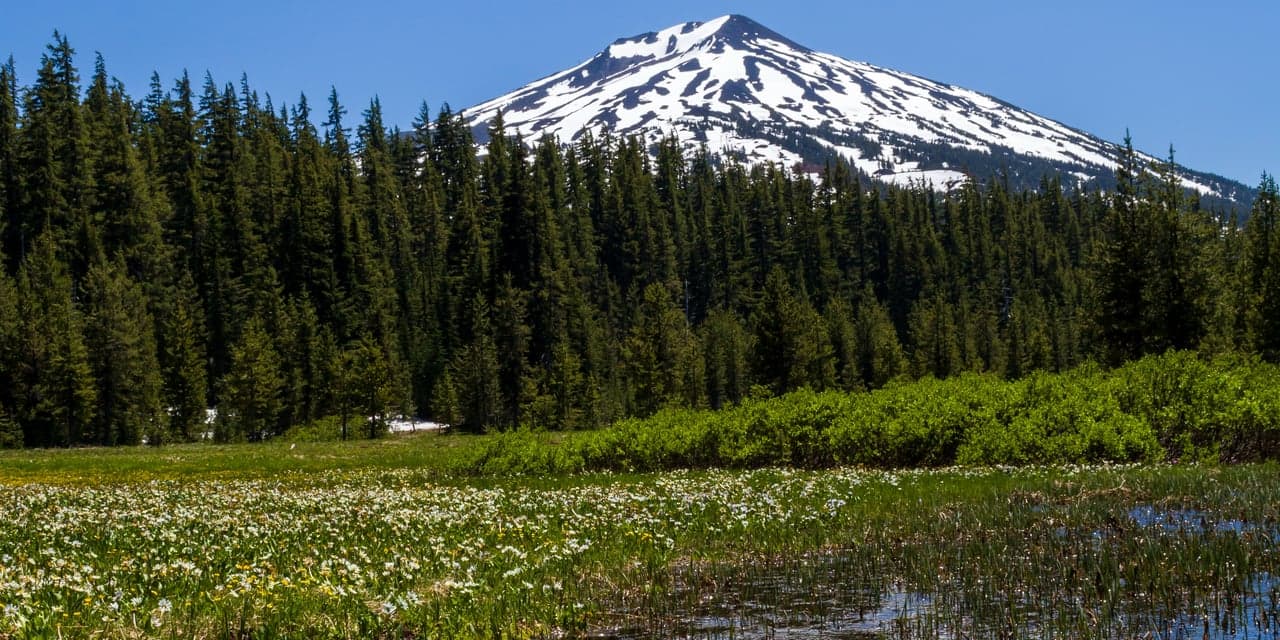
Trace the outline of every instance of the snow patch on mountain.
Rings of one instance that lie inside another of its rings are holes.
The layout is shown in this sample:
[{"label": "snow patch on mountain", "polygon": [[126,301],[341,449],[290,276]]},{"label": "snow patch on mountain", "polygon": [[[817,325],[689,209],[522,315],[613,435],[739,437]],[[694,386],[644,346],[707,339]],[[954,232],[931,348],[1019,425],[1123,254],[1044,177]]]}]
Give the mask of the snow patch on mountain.
[{"label": "snow patch on mountain", "polygon": [[[996,164],[1027,161],[1084,179],[1105,179],[1113,175],[1120,149],[1114,144],[972,90],[881,67],[812,51],[743,16],[732,15],[705,22],[692,22],[616,41],[586,62],[464,111],[479,140],[501,110],[508,131],[529,140],[548,134],[570,143],[590,131],[618,136],[639,135],[651,142],[673,135],[689,154],[704,146],[713,151],[733,154],[750,163],[770,162],[789,167],[840,157],[870,175],[898,184],[925,182],[946,190],[964,181],[967,168],[985,178]],[[1180,179],[1188,189],[1229,198],[1221,185],[1190,171]]]}]

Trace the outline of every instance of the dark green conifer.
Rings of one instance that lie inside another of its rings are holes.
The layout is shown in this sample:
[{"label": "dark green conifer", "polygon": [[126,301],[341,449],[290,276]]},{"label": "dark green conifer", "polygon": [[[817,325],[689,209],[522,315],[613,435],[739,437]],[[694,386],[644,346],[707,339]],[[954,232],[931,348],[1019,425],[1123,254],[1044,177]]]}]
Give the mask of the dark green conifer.
[{"label": "dark green conifer", "polygon": [[903,348],[886,306],[877,299],[869,284],[864,289],[857,305],[855,319],[855,341],[858,365],[863,383],[873,389],[881,387],[894,378],[907,372],[907,364]]},{"label": "dark green conifer", "polygon": [[804,387],[819,390],[834,386],[836,378],[835,355],[822,318],[807,301],[795,294],[781,267],[776,265],[770,272],[753,318],[755,341],[754,367],[756,380],[768,386],[777,394]]},{"label": "dark green conifer", "polygon": [[215,439],[222,442],[259,441],[275,435],[282,404],[281,396],[284,385],[279,356],[262,320],[254,315],[245,325],[240,336],[230,351],[230,367],[221,381]]},{"label": "dark green conifer", "polygon": [[456,385],[461,419],[459,427],[473,433],[480,433],[499,427],[502,416],[503,398],[499,382],[501,373],[497,349],[494,341],[488,305],[480,296],[470,304],[474,318],[468,323],[473,329],[474,339],[457,351],[448,373]]},{"label": "dark green conifer", "polygon": [[1245,254],[1243,282],[1247,295],[1246,301],[1247,309],[1246,315],[1252,346],[1265,358],[1272,362],[1280,360],[1280,191],[1273,176],[1264,173],[1245,232]]},{"label": "dark green conifer", "polygon": [[158,320],[159,351],[158,356],[163,382],[163,397],[169,416],[170,430],[173,438],[191,441],[204,438],[207,431],[207,398],[208,384],[203,313],[198,300],[198,292],[190,275],[184,269],[177,278],[170,304],[162,306],[163,313]]},{"label": "dark green conifer", "polygon": [[11,55],[5,64],[0,66],[0,251],[8,256],[3,265],[11,273],[17,272],[15,266],[24,253],[25,246],[22,222],[19,215],[23,194],[21,182],[18,128],[19,117],[18,106],[19,91],[13,59]]},{"label": "dark green conifer", "polygon": [[95,381],[83,335],[83,318],[72,297],[73,285],[65,263],[60,259],[55,234],[51,232],[37,239],[20,272],[18,282],[19,315],[23,318],[24,332],[17,373],[15,414],[23,429],[25,445],[38,447],[75,445],[89,442],[97,401]]},{"label": "dark green conifer", "polygon": [[735,314],[724,309],[711,312],[701,327],[702,349],[705,361],[706,396],[711,407],[717,409],[738,403],[747,396],[751,384],[750,367],[752,348],[751,336]]},{"label": "dark green conifer", "polygon": [[638,415],[648,415],[667,405],[699,406],[702,395],[702,361],[697,342],[682,313],[673,303],[666,288],[658,284],[650,284],[644,291],[635,322],[627,336],[624,347],[625,360],[633,393],[632,412]]},{"label": "dark green conifer", "polygon": [[129,278],[121,262],[102,262],[91,267],[86,280],[87,315],[85,322],[85,342],[94,377],[97,381],[95,419],[85,441],[100,445],[132,445],[144,442],[155,446],[170,442],[169,417],[164,411],[161,372],[157,358],[154,327],[141,286]]}]

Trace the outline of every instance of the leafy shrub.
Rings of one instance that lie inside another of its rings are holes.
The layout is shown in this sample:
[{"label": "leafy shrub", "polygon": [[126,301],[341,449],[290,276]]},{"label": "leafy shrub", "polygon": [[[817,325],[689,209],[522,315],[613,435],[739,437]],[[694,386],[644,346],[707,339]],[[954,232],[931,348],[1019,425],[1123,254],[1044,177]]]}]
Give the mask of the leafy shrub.
[{"label": "leafy shrub", "polygon": [[741,405],[719,411],[668,409],[646,419],[629,419],[597,431],[561,435],[518,432],[491,438],[458,466],[466,472],[538,474],[591,470],[652,471],[682,468],[787,466],[809,468],[849,465],[889,468],[964,465],[1148,462],[1163,460],[1249,461],[1280,458],[1280,367],[1249,359],[1200,360],[1194,353],[1172,353],[1145,358],[1110,372],[1091,365],[1060,374],[1039,373],[1015,382],[987,374],[967,374],[952,379],[897,382],[877,391],[853,393],[800,391],[774,398],[752,397]]}]

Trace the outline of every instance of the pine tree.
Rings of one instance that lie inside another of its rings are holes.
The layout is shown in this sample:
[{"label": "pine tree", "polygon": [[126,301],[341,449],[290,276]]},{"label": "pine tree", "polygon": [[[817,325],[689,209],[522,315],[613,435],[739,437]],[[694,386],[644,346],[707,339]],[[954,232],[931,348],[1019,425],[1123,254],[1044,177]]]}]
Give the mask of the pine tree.
[{"label": "pine tree", "polygon": [[1049,319],[1043,302],[1034,291],[1020,291],[1013,301],[1008,318],[1009,354],[1006,375],[1011,378],[1020,378],[1035,371],[1053,368],[1053,348],[1049,333]]},{"label": "pine tree", "polygon": [[281,394],[284,386],[279,358],[262,320],[255,316],[246,323],[239,338],[231,349],[229,370],[221,382],[218,422],[215,431],[215,439],[221,442],[259,441],[275,435],[279,413],[282,408]]},{"label": "pine tree", "polygon": [[449,294],[442,297],[459,307],[446,309],[445,314],[453,320],[446,338],[451,346],[471,342],[473,337],[478,335],[479,328],[472,324],[475,319],[488,313],[474,307],[475,300],[487,303],[491,298],[490,251],[478,188],[479,180],[470,130],[460,116],[454,114],[445,107],[438,116],[431,156],[442,174],[445,210],[451,212],[449,235],[447,245]]},{"label": "pine tree", "polygon": [[648,157],[638,139],[629,139],[622,144],[613,158],[611,179],[601,215],[601,227],[606,241],[602,251],[612,276],[622,291],[632,293],[638,301],[647,285],[674,283],[676,268],[674,247],[667,224],[669,217],[663,213],[648,165]]},{"label": "pine tree", "polygon": [[158,319],[160,346],[158,353],[160,370],[163,374],[163,394],[165,405],[168,409],[171,433],[174,438],[192,441],[204,438],[207,426],[207,400],[208,382],[204,341],[205,332],[202,311],[195,286],[189,274],[184,269],[177,279],[171,303],[164,307],[164,314]]},{"label": "pine tree", "polygon": [[958,341],[959,333],[956,323],[954,306],[938,292],[923,297],[913,306],[909,319],[911,341],[913,345],[912,358],[912,372],[917,377],[932,376],[945,379],[964,370],[961,349]]},{"label": "pine tree", "polygon": [[317,304],[319,316],[330,322],[342,296],[332,253],[332,237],[335,231],[330,225],[330,205],[326,191],[328,168],[324,151],[311,120],[311,112],[304,94],[293,112],[292,127],[293,144],[291,151],[288,202],[281,233],[286,243],[288,259],[281,272],[286,294],[295,295],[305,292]]},{"label": "pine tree", "polygon": [[380,345],[370,338],[366,338],[344,350],[341,376],[345,379],[343,392],[347,398],[346,408],[343,412],[343,428],[345,440],[347,428],[347,418],[351,411],[358,412],[364,421],[363,436],[372,439],[386,434],[398,397],[395,378],[390,368],[388,357]]},{"label": "pine tree", "polygon": [[524,292],[513,285],[509,273],[505,281],[499,288],[493,310],[493,323],[494,343],[497,350],[499,366],[498,384],[502,395],[502,424],[507,427],[517,427],[523,424],[527,410],[535,394],[531,370],[527,361],[531,332],[526,320],[527,312]]},{"label": "pine tree", "polygon": [[134,123],[133,108],[120,85],[109,86],[103,59],[98,55],[86,102],[86,123],[90,153],[91,181],[92,223],[100,237],[103,250],[109,258],[121,257],[125,262],[127,274],[132,278],[154,286],[161,280],[168,262],[162,238],[160,214],[154,203],[149,182],[135,148],[131,127]]},{"label": "pine tree", "polygon": [[[33,241],[46,229],[51,229],[61,250],[68,251],[78,233],[82,237],[93,233],[87,213],[90,202],[89,143],[82,113],[78,72],[74,65],[74,52],[66,38],[55,31],[52,42],[43,56],[36,83],[25,95],[19,154],[25,199],[14,217],[16,232],[22,242],[17,255],[22,256]],[[77,261],[84,265],[84,256]]]},{"label": "pine tree", "polygon": [[[194,279],[197,286],[207,286],[205,253],[209,223],[201,186],[199,119],[195,108],[193,91],[189,76],[184,72],[174,87],[175,96],[161,103],[155,116],[158,130],[157,161],[160,182],[171,213],[167,219],[164,230],[166,241],[175,250],[177,259],[186,262],[185,266]],[[201,289],[200,298],[206,297],[208,289]]]},{"label": "pine tree", "polygon": [[0,405],[0,449],[17,449],[23,447],[23,434],[21,426],[15,420],[6,407]]},{"label": "pine tree", "polygon": [[566,260],[559,220],[570,217],[565,189],[565,170],[554,139],[547,137],[540,142],[531,171],[527,213],[531,241],[528,283],[528,323],[531,330],[529,360],[535,367],[551,362],[554,345],[568,339],[570,316],[582,295],[580,282],[574,278]]},{"label": "pine tree", "polygon": [[11,273],[15,271],[16,262],[22,257],[26,245],[19,213],[22,201],[23,188],[20,182],[20,164],[18,130],[18,98],[19,92],[13,59],[11,55],[7,62],[0,66],[0,253],[7,254],[8,258],[0,264]]},{"label": "pine tree", "polygon": [[644,291],[636,319],[625,341],[624,350],[628,373],[633,395],[633,414],[648,415],[667,405],[699,406],[702,394],[702,362],[697,342],[682,313],[672,302],[666,288],[658,284],[650,284]]},{"label": "pine tree", "polygon": [[842,297],[834,300],[828,305],[823,317],[832,347],[835,360],[834,364],[838,386],[846,390],[860,389],[863,384],[858,357],[857,329],[854,323],[854,313],[849,304]]},{"label": "pine tree", "polygon": [[1135,358],[1143,351],[1144,336],[1143,327],[1143,290],[1150,277],[1148,250],[1151,233],[1139,210],[1139,166],[1131,139],[1126,132],[1121,161],[1117,169],[1117,188],[1103,223],[1104,236],[1095,265],[1095,279],[1098,289],[1098,324],[1108,360],[1114,364]]},{"label": "pine tree", "polygon": [[23,319],[20,315],[17,287],[3,266],[5,257],[0,252],[0,448],[20,448],[24,444],[23,432],[15,416],[18,400],[19,370],[24,330]]},{"label": "pine tree", "polygon": [[1248,297],[1246,317],[1253,347],[1266,359],[1273,362],[1280,361],[1280,190],[1272,176],[1264,174],[1245,231],[1246,241],[1243,282]]},{"label": "pine tree", "polygon": [[699,321],[705,314],[702,301],[690,306],[691,291],[688,284],[689,274],[693,267],[693,252],[697,239],[689,216],[685,195],[687,191],[687,166],[678,140],[673,136],[666,136],[658,145],[653,173],[657,212],[661,219],[656,222],[666,230],[664,234],[669,236],[674,259],[673,274],[687,274],[680,282],[684,310],[691,323]]},{"label": "pine tree", "polygon": [[407,365],[412,374],[415,405],[424,409],[435,406],[432,397],[436,384],[447,363],[452,321],[449,315],[447,259],[449,224],[443,205],[444,191],[443,178],[430,157],[432,141],[432,123],[425,103],[415,125],[415,132],[407,160],[411,167],[402,178],[410,227],[413,231],[410,260],[417,266],[415,279],[408,290],[404,306],[405,321],[405,356]]},{"label": "pine tree", "polygon": [[320,324],[315,309],[304,294],[287,302],[284,323],[289,328],[277,332],[276,339],[281,357],[281,362],[285,380],[281,421],[282,429],[292,425],[309,423],[322,415],[334,351],[331,334]]},{"label": "pine tree", "polygon": [[563,222],[559,226],[569,268],[578,285],[577,289],[586,292],[594,292],[601,283],[603,270],[599,257],[599,244],[597,240],[596,217],[592,214],[598,207],[597,199],[603,199],[597,192],[603,192],[603,187],[588,179],[588,172],[576,149],[570,148],[565,157],[565,187],[566,209]]},{"label": "pine tree", "polygon": [[450,374],[446,370],[436,381],[432,391],[430,410],[427,415],[436,421],[450,428],[454,428],[460,425],[462,419],[460,409],[459,393]]},{"label": "pine tree", "polygon": [[866,386],[873,389],[882,387],[892,379],[907,372],[907,363],[902,346],[886,305],[878,301],[869,283],[864,289],[857,305],[855,321],[855,343],[857,347],[857,361],[862,380]]},{"label": "pine tree", "polygon": [[502,393],[499,386],[500,370],[497,349],[494,342],[488,307],[481,297],[472,302],[473,317],[470,323],[476,339],[460,349],[451,364],[448,374],[454,381],[457,389],[461,420],[459,426],[465,430],[474,433],[481,433],[497,427],[500,423],[502,412]]},{"label": "pine tree", "polygon": [[330,368],[331,391],[333,396],[333,402],[339,418],[341,440],[346,441],[353,435],[354,426],[352,421],[356,414],[360,412],[361,392],[361,382],[356,364],[356,354],[354,349],[346,348],[334,352]]},{"label": "pine tree", "polygon": [[811,302],[820,307],[825,306],[828,300],[839,291],[840,272],[836,263],[833,235],[835,228],[836,216],[829,206],[823,206],[813,200],[816,188],[806,177],[793,182],[793,208],[796,218],[792,223],[796,228],[792,241],[799,265],[804,277],[805,289],[812,293]]},{"label": "pine tree", "polygon": [[724,309],[711,312],[701,327],[703,355],[705,359],[706,395],[711,408],[719,409],[739,402],[746,397],[751,385],[750,362],[753,347],[749,333],[735,314]]},{"label": "pine tree", "polygon": [[755,341],[754,367],[756,380],[767,385],[777,394],[805,387],[819,390],[834,386],[836,377],[834,352],[821,317],[806,300],[794,293],[781,267],[775,265],[770,272],[753,318]]},{"label": "pine tree", "polygon": [[71,276],[65,264],[59,259],[57,243],[49,233],[37,239],[19,275],[18,286],[19,312],[24,321],[24,335],[18,367],[15,414],[23,428],[25,445],[34,447],[67,446],[85,443],[95,416],[97,394],[83,334],[83,318],[73,301]]},{"label": "pine tree", "polygon": [[[717,189],[722,207],[707,229],[718,238],[715,242],[716,270],[711,298],[723,308],[747,315],[754,299],[755,279],[749,268],[751,238],[744,208],[743,195],[747,192],[746,177],[741,166],[732,163],[724,168]],[[715,230],[725,230],[721,234]]]},{"label": "pine tree", "polygon": [[1213,259],[1207,254],[1214,231],[1209,220],[1193,207],[1189,207],[1174,160],[1172,146],[1167,161],[1161,164],[1157,183],[1153,183],[1142,203],[1154,225],[1148,246],[1152,272],[1144,287],[1143,308],[1144,347],[1146,352],[1160,352],[1170,349],[1190,349],[1198,345],[1206,330],[1205,321],[1209,314],[1209,263]]},{"label": "pine tree", "polygon": [[86,281],[88,308],[85,330],[87,351],[97,385],[95,419],[86,441],[101,445],[137,444],[144,441],[154,446],[169,442],[169,421],[162,408],[162,382],[156,352],[153,321],[147,309],[146,300],[140,286],[129,278],[122,263],[99,263],[91,268]]}]

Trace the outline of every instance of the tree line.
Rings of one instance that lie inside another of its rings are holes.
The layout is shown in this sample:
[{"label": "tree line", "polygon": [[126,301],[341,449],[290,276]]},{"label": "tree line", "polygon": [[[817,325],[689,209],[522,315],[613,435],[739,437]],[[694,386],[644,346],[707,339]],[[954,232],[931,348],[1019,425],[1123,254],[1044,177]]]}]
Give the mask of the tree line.
[{"label": "tree line", "polygon": [[882,186],[836,162],[814,175],[776,166],[746,166],[704,150],[689,159],[673,139],[650,147],[639,140],[590,135],[574,145],[510,137],[498,117],[479,151],[461,113],[423,108],[409,131],[387,126],[376,98],[354,123],[334,90],[321,114],[304,97],[278,108],[248,84],[195,83],[185,74],[167,88],[156,75],[144,97],[134,100],[98,59],[84,87],[67,38],[55,34],[31,86],[20,86],[11,57],[0,76],[0,445],[35,447],[266,439],[321,418],[340,416],[346,435],[377,436],[390,414],[422,415],[474,432],[519,427],[583,429],[673,406],[719,408],[750,397],[801,389],[874,389],[896,378],[992,372],[1013,378],[1095,360],[1116,364],[1171,348],[1253,352],[1280,359],[1280,198],[1268,175],[1244,225],[1234,212],[1208,210],[1180,184],[1171,158],[1150,173],[1127,142],[1115,189],[1103,192],[1047,175],[1034,190],[1012,190],[998,175],[942,195],[925,186]]}]

